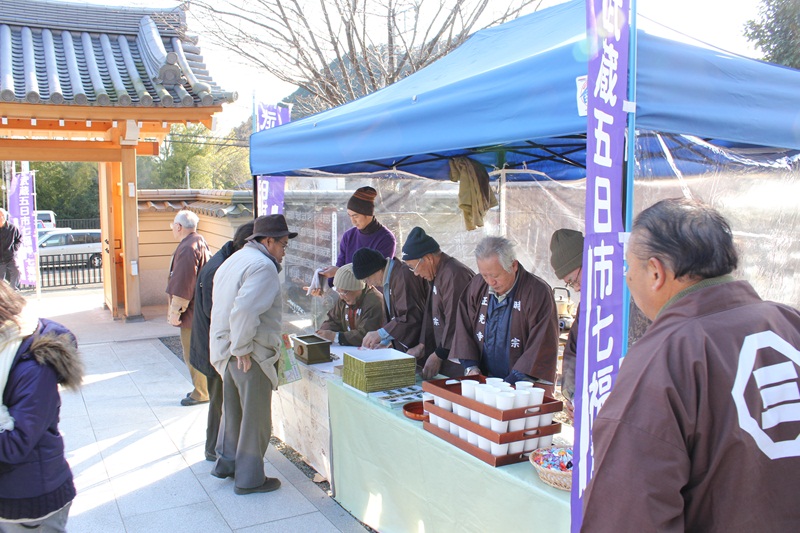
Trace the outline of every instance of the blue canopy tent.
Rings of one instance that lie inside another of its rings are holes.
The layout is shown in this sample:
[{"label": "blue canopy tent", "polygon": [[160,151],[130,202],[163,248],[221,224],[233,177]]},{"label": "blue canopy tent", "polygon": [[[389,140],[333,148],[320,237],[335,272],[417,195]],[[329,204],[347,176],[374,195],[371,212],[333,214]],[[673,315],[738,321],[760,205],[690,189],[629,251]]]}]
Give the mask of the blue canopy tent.
[{"label": "blue canopy tent", "polygon": [[[254,134],[251,138],[251,174],[256,175],[307,175],[309,170],[337,174],[399,170],[427,178],[448,179],[448,158],[466,154],[490,168],[533,168],[556,180],[584,178],[586,117],[579,115],[576,79],[587,72],[585,45],[585,2],[574,0],[474,34],[465,44],[433,64],[388,87],[350,103],[286,125]],[[694,136],[723,142],[800,150],[800,72],[791,69],[654,36],[641,29],[638,33],[638,61],[636,115],[637,129]],[[515,179],[531,179],[524,173]]]}]

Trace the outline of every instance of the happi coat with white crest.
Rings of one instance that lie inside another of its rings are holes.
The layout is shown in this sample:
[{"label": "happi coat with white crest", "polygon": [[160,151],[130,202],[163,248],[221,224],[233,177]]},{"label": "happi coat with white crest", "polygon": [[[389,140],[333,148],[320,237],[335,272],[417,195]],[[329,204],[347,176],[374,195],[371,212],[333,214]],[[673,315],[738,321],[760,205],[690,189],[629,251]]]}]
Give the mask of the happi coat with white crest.
[{"label": "happi coat with white crest", "polygon": [[[519,263],[517,277],[513,291],[508,343],[509,371],[514,370],[535,378],[553,383],[555,381],[559,333],[556,307],[551,287],[543,280],[527,271]],[[455,335],[450,352],[450,359],[456,361],[470,360],[479,361],[483,373],[485,365],[482,360],[489,299],[494,297],[489,291],[489,286],[480,275],[476,275],[464,292],[459,303]]]}]

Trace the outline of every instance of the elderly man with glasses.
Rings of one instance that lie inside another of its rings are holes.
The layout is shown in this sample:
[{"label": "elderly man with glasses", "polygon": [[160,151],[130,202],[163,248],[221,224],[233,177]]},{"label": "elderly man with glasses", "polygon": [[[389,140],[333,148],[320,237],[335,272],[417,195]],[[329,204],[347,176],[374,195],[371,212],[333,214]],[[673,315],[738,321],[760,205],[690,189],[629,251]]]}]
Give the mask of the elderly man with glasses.
[{"label": "elderly man with glasses", "polygon": [[[563,228],[553,232],[550,243],[551,257],[551,265],[557,278],[562,279],[567,287],[580,293],[584,238],[583,234],[579,231]],[[566,399],[565,410],[571,420],[574,415],[575,370],[576,364],[577,336],[579,329],[580,305],[579,304],[575,319],[571,327],[563,353],[562,368],[562,386],[561,391]]]},{"label": "elderly man with glasses", "polygon": [[253,232],[242,249],[236,252],[220,266],[213,278],[212,301],[209,346],[211,363],[223,379],[223,413],[216,449],[217,459],[211,474],[218,478],[234,478],[234,493],[240,495],[274,491],[280,487],[280,480],[265,476],[263,459],[271,437],[271,395],[278,385],[277,363],[280,355],[283,302],[279,274],[289,241],[299,234],[289,231],[283,214],[260,216],[255,220]]},{"label": "elderly man with glasses", "polygon": [[384,301],[381,293],[374,288],[357,279],[353,273],[352,264],[348,264],[339,268],[334,277],[334,287],[340,298],[328,312],[327,317],[315,334],[342,346],[361,346],[364,336],[370,331],[375,331],[385,323],[384,308]]},{"label": "elderly man with glasses", "polygon": [[418,226],[411,230],[403,246],[403,259],[414,274],[428,281],[432,285],[426,300],[420,343],[407,352],[415,356],[421,366],[422,379],[431,379],[440,373],[448,377],[463,376],[463,368],[454,361],[449,361],[450,350],[456,327],[456,317],[460,297],[475,275],[474,271],[456,259],[443,252],[436,240]]}]

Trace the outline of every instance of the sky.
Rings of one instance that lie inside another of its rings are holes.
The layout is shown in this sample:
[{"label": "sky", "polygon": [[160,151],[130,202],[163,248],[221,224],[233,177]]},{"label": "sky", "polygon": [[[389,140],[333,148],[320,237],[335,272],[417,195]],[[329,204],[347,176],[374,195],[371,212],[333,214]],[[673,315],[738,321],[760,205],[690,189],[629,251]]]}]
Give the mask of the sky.
[{"label": "sky", "polygon": [[[709,45],[745,56],[757,58],[761,56],[743,36],[745,22],[757,18],[760,2],[752,0],[637,0],[637,12],[649,21],[640,21],[640,26],[669,28],[679,33],[667,32],[670,37],[686,41],[691,37]],[[214,46],[203,35],[200,27],[193,26],[190,21],[189,31],[199,35],[199,45],[212,77],[225,91],[237,91],[239,96],[234,104],[224,104],[222,113],[218,114],[215,133],[222,135],[251,116],[254,99],[261,102],[276,103],[293,92],[294,87],[238,61],[227,51]],[[179,2],[168,0],[84,0],[85,4],[124,5],[134,7],[155,7],[164,8],[176,6]],[[563,0],[545,0],[542,7],[562,3]],[[668,31],[661,29],[659,33]]]}]

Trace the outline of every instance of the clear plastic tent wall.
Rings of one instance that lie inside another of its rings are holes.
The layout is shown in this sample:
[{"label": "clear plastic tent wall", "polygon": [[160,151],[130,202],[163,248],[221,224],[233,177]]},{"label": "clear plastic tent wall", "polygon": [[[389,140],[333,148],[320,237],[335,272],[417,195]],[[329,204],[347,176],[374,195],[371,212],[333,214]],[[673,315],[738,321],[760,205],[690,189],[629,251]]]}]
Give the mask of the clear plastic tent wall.
[{"label": "clear plastic tent wall", "polygon": [[[563,227],[583,230],[585,181],[555,181],[531,171],[532,181],[517,181],[502,172],[493,172],[493,184],[500,205],[487,213],[484,227],[467,232],[458,203],[458,184],[391,173],[348,176],[289,177],[286,181],[285,212],[291,230],[301,233],[291,244],[284,259],[285,325],[288,333],[315,332],[337,297],[333,290],[327,290],[323,298],[307,296],[304,287],[309,285],[315,269],[335,263],[340,236],[351,227],[345,205],[355,189],[368,184],[377,190],[376,218],[395,233],[398,242],[396,256],[401,257],[401,248],[413,226],[421,226],[440,243],[442,250],[475,269],[474,246],[485,235],[504,235],[517,244],[518,259],[524,267],[557,288],[565,285],[554,277],[550,263],[549,241],[553,230]],[[637,138],[634,204],[634,214],[663,198],[685,196],[701,199],[717,207],[730,221],[740,253],[740,266],[734,276],[750,281],[762,297],[800,308],[800,244],[796,237],[800,228],[800,172],[797,152],[757,149],[722,148],[692,137],[641,132]],[[570,297],[576,302],[581,296],[573,293]],[[632,328],[642,327],[634,318]]]}]

